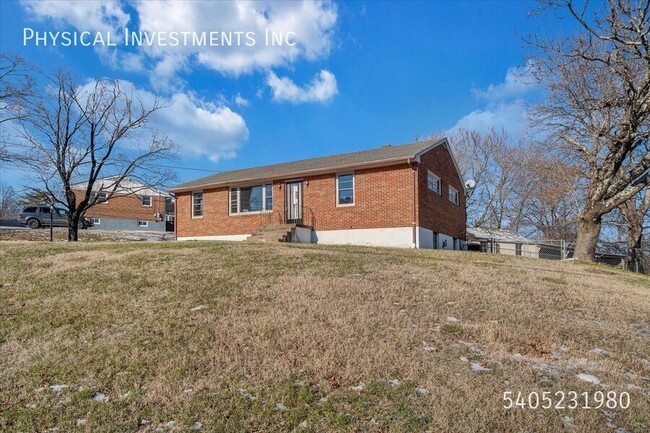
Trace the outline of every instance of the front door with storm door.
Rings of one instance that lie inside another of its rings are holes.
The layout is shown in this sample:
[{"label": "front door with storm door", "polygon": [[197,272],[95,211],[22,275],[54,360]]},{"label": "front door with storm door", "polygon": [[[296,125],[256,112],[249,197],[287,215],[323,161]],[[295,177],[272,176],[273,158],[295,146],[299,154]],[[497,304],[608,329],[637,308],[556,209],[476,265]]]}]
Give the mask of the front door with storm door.
[{"label": "front door with storm door", "polygon": [[302,224],[303,217],[302,200],[303,200],[302,196],[303,190],[302,185],[302,181],[286,182],[286,219],[287,223]]}]

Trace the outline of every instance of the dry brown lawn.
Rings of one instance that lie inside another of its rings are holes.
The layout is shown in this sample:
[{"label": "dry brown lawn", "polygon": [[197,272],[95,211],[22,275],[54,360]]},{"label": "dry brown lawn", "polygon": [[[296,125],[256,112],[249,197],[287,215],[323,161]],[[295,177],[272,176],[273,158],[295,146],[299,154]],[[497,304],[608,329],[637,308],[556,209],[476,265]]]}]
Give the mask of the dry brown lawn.
[{"label": "dry brown lawn", "polygon": [[[0,431],[114,432],[119,431],[246,431],[559,432],[646,432],[650,430],[650,278],[600,266],[471,253],[305,245],[229,243],[54,243],[1,242],[0,251]],[[539,392],[629,392],[628,409],[504,409],[503,392]],[[591,374],[601,381],[598,385],[578,378],[579,374]],[[472,366],[490,369],[479,374]]]}]

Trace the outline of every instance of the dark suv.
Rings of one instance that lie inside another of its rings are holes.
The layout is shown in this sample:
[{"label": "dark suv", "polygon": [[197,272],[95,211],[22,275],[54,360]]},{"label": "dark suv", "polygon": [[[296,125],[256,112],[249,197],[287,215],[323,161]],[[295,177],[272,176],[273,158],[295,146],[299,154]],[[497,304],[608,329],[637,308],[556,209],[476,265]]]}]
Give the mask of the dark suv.
[{"label": "dark suv", "polygon": [[[21,225],[25,225],[33,229],[36,229],[42,226],[49,226],[51,219],[53,227],[68,227],[68,220],[67,213],[64,209],[54,208],[54,212],[51,216],[50,206],[38,205],[31,205],[23,208],[23,209],[19,214],[19,221]],[[91,220],[82,216],[79,222],[79,227],[83,229],[93,226],[92,220]]]}]

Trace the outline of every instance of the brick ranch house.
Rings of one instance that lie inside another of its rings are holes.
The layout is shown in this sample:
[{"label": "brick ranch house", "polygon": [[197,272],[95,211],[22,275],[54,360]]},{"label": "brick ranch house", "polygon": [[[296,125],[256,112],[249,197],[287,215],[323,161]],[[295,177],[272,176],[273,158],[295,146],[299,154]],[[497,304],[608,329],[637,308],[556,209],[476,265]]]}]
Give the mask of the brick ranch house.
[{"label": "brick ranch house", "polygon": [[251,237],[263,240],[288,240],[300,242],[450,249],[461,249],[465,247],[466,225],[464,185],[447,140],[442,139],[394,146],[387,145],[376,149],[219,173],[179,185],[170,190],[176,195],[176,234],[178,240],[221,240],[242,241]]},{"label": "brick ranch house", "polygon": [[[95,182],[91,196],[99,195],[101,201],[86,211],[85,216],[93,220],[92,229],[115,230],[165,231],[169,223],[173,224],[174,216],[174,208],[171,196],[165,192],[153,189],[139,182],[127,178],[122,180],[111,197],[107,198],[110,190],[111,192],[115,184],[115,177],[106,177]],[[72,186],[78,201],[83,198],[87,183],[80,183]]]}]

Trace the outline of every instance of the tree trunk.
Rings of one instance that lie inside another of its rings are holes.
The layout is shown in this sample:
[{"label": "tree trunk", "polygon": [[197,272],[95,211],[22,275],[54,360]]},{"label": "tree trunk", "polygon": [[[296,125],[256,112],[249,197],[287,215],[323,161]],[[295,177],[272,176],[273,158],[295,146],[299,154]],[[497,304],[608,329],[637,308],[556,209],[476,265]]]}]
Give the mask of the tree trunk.
[{"label": "tree trunk", "polygon": [[68,241],[78,241],[78,237],[79,217],[77,216],[70,216],[68,222]]},{"label": "tree trunk", "polygon": [[628,270],[641,272],[644,273],[643,267],[643,263],[641,255],[642,239],[642,234],[643,236],[641,225],[628,225],[627,249],[626,260],[626,266]]},{"label": "tree trunk", "polygon": [[574,254],[575,259],[594,262],[595,258],[596,249],[601,230],[601,221],[600,217],[594,218],[582,217],[579,222],[576,244]]}]

